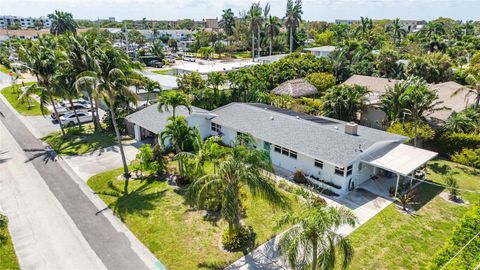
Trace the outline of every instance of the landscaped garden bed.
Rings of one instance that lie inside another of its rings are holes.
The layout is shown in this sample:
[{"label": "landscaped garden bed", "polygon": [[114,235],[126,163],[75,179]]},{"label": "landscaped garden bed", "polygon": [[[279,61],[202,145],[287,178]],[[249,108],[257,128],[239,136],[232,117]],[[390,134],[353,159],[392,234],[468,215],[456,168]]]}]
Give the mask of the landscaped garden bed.
[{"label": "landscaped garden bed", "polygon": [[[12,106],[14,108],[21,114],[27,116],[35,116],[42,115],[42,111],[39,103],[31,97],[29,102],[25,101],[20,101],[19,98],[22,92],[21,87],[22,87],[21,83],[16,85],[7,87],[2,89],[1,92],[3,95]],[[34,83],[25,83],[26,86],[32,85]],[[48,115],[48,110],[44,109],[44,113]]]}]

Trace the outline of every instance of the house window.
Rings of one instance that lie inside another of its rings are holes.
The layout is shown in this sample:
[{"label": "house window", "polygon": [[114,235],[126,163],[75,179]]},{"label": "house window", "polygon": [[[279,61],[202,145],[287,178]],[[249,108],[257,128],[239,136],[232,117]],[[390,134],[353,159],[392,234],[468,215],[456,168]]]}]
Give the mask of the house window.
[{"label": "house window", "polygon": [[349,165],[347,168],[347,176],[351,175],[353,170],[353,165]]},{"label": "house window", "polygon": [[297,152],[277,145],[275,145],[274,150],[275,152],[280,153],[283,155],[288,156],[294,159],[297,159]]},{"label": "house window", "polygon": [[211,130],[215,132],[220,133],[221,131],[221,125],[219,125],[215,123],[212,122],[211,125]]},{"label": "house window", "polygon": [[314,165],[314,166],[318,168],[323,169],[323,161],[317,160],[315,158]]},{"label": "house window", "polygon": [[335,174],[342,176],[344,176],[344,174],[345,168],[343,167],[335,167]]}]

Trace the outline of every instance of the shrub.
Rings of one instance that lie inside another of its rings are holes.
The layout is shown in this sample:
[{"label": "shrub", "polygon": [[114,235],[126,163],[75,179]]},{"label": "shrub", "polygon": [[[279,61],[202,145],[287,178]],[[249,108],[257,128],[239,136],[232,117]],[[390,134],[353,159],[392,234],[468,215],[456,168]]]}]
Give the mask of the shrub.
[{"label": "shrub", "polygon": [[8,221],[7,217],[1,214],[0,215],[0,246],[5,243],[8,238],[7,229]]},{"label": "shrub", "polygon": [[336,84],[336,80],[335,76],[329,73],[326,73],[320,72],[318,73],[312,73],[308,75],[307,75],[305,79],[311,84],[316,87],[318,92],[322,93],[328,89]]},{"label": "shrub", "polygon": [[308,183],[307,179],[304,174],[301,170],[298,170],[294,173],[293,177],[293,181],[298,184],[306,184]]},{"label": "shrub", "polygon": [[446,155],[450,155],[457,152],[461,152],[464,148],[475,149],[480,148],[480,134],[468,133],[450,133],[448,132],[441,135],[438,141],[438,150],[441,154]]},{"label": "shrub", "polygon": [[[401,135],[406,136],[410,138],[410,141],[413,140],[415,135],[414,130],[414,123],[410,122],[407,122],[403,124],[400,122],[395,122],[391,124],[391,126],[387,129],[387,133],[388,132]],[[424,123],[417,123],[417,139],[424,140],[430,140],[434,138],[435,134],[433,130],[428,124]]]},{"label": "shrub", "polygon": [[247,228],[243,227],[239,227],[241,228],[237,231],[228,229],[223,233],[222,238],[222,243],[224,248],[229,251],[233,251],[238,250],[245,246],[252,238],[253,234],[253,230],[249,227]]},{"label": "shrub", "polygon": [[446,176],[445,183],[449,188],[448,187],[449,193],[449,199],[453,201],[455,201],[457,200],[459,195],[458,186],[457,182],[451,174],[449,174]]},{"label": "shrub", "polygon": [[[480,262],[480,242],[480,238],[478,237],[474,238],[480,230],[480,204],[475,203],[470,211],[468,211],[459,223],[453,230],[452,235],[443,248],[436,253],[432,258],[427,268],[431,270],[442,269],[448,270],[449,269],[474,269]],[[472,239],[474,240],[468,244],[469,245],[459,253],[460,249],[464,247]],[[446,263],[457,254],[458,254],[449,264],[445,266]]]},{"label": "shrub", "polygon": [[460,152],[458,152],[452,155],[452,159],[453,161],[464,165],[469,166],[476,168],[480,168],[480,148],[476,148],[478,149],[464,149]]}]

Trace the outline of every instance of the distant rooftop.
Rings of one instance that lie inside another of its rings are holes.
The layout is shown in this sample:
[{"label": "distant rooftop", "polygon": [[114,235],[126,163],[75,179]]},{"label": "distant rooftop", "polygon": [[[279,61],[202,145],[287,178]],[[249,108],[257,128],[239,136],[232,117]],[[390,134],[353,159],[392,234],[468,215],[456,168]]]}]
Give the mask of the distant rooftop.
[{"label": "distant rooftop", "polygon": [[316,52],[331,52],[335,51],[336,47],[334,46],[321,46],[319,47],[306,48],[303,50],[307,51]]},{"label": "distant rooftop", "polygon": [[196,72],[202,74],[207,74],[213,72],[227,72],[236,69],[252,66],[259,63],[248,61],[236,61],[234,62],[211,62],[206,64],[192,63],[174,66],[172,68],[178,70],[192,72]]}]

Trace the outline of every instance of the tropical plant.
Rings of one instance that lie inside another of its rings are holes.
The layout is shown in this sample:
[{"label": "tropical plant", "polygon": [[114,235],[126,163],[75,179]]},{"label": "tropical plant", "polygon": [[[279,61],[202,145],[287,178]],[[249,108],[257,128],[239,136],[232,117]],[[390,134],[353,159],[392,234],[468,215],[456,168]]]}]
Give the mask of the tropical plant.
[{"label": "tropical plant", "polygon": [[202,58],[206,59],[210,59],[214,52],[213,48],[211,47],[201,47],[197,52],[200,54]]},{"label": "tropical plant", "polygon": [[180,75],[177,79],[177,83],[179,88],[180,89],[187,93],[191,93],[195,91],[195,90],[199,90],[205,88],[205,82],[204,80],[199,73],[195,72],[192,72],[192,73]]},{"label": "tropical plant", "polygon": [[206,82],[206,84],[213,89],[214,93],[215,99],[217,99],[220,86],[221,86],[226,83],[226,78],[224,74],[219,72],[211,72],[210,74],[209,72]]},{"label": "tropical plant", "polygon": [[285,18],[284,16],[285,26],[288,28],[289,32],[289,48],[290,54],[293,50],[293,39],[294,33],[296,29],[300,24],[302,21],[301,15],[303,14],[302,5],[302,0],[295,0],[295,2],[292,0],[287,0],[287,4]]},{"label": "tropical plant", "polygon": [[305,79],[311,84],[317,88],[318,92],[322,94],[328,89],[336,84],[336,80],[335,76],[329,73],[315,72],[316,73],[311,73],[307,75]]},{"label": "tropical plant", "polygon": [[285,214],[278,223],[278,226],[291,225],[295,225],[279,237],[278,250],[280,254],[286,257],[290,266],[294,269],[307,269],[309,265],[312,270],[321,269],[325,270],[334,269],[339,253],[343,257],[341,264],[342,269],[347,269],[352,260],[354,251],[350,241],[338,232],[339,227],[345,225],[354,226],[359,221],[352,212],[345,208],[325,207],[309,202],[308,205],[297,212]]},{"label": "tropical plant", "polygon": [[150,79],[146,81],[145,86],[144,85],[146,92],[147,90],[146,104],[149,104],[151,94],[157,92],[161,93],[162,89],[160,84],[157,81],[151,80]]},{"label": "tropical plant", "polygon": [[[476,132],[480,130],[480,125],[479,121],[474,119],[470,118],[468,114],[464,112],[459,112],[461,113],[455,113],[450,116],[446,121],[442,127],[445,131],[452,132],[464,132],[462,133]],[[471,110],[474,111],[475,109]]]},{"label": "tropical plant", "polygon": [[460,193],[458,189],[459,188],[458,184],[456,180],[451,173],[445,176],[445,183],[448,187],[449,193],[449,199],[453,201],[457,201]]},{"label": "tropical plant", "polygon": [[364,108],[366,100],[366,96],[369,92],[367,88],[361,86],[355,85],[351,86],[345,85],[341,85],[337,86],[333,86],[327,90],[322,98],[323,104],[323,113],[327,116],[346,121],[352,121],[357,118],[357,114]]},{"label": "tropical plant", "polygon": [[478,68],[475,72],[469,73],[465,79],[466,83],[472,88],[467,92],[474,94],[475,96],[475,109],[479,110],[480,102],[480,68]]},{"label": "tropical plant", "polygon": [[[260,32],[260,28],[262,24],[263,19],[262,14],[262,10],[259,2],[257,3],[253,3],[247,13],[246,18],[249,23],[251,34],[251,38],[252,44],[251,42],[252,56],[252,61],[254,61],[255,57],[255,31],[256,31]],[[257,42],[260,43],[260,41],[258,38]]]},{"label": "tropical plant", "polygon": [[161,113],[165,111],[170,112],[170,108],[172,111],[172,117],[176,119],[176,108],[179,106],[183,106],[187,109],[190,114],[192,110],[191,108],[191,104],[190,100],[187,95],[182,92],[178,91],[170,91],[166,92],[162,92],[162,94],[158,96],[158,109]]},{"label": "tropical plant", "polygon": [[163,61],[163,60],[165,57],[164,53],[163,46],[162,42],[159,40],[154,40],[150,49],[152,55],[156,56],[159,61]]},{"label": "tropical plant", "polygon": [[414,76],[422,78],[430,83],[435,83],[444,82],[450,80],[452,76],[452,59],[448,55],[441,53],[437,52],[420,56],[413,56],[407,66],[405,72],[407,76]]},{"label": "tropical plant", "polygon": [[47,15],[52,21],[50,31],[51,34],[56,35],[60,35],[64,34],[68,32],[75,33],[78,26],[76,22],[73,18],[72,14],[68,12],[64,12],[55,10],[56,11],[52,14]]},{"label": "tropical plant", "polygon": [[451,157],[452,161],[468,166],[480,169],[480,148],[472,149],[470,149],[466,148],[459,152],[454,153]]},{"label": "tropical plant", "polygon": [[241,222],[242,218],[242,200],[241,196],[243,187],[247,188],[253,197],[261,197],[269,202],[274,206],[281,206],[286,207],[287,199],[263,173],[263,170],[272,171],[272,165],[268,155],[263,151],[249,148],[248,146],[237,141],[219,165],[216,173],[208,174],[199,178],[189,186],[186,196],[188,201],[192,204],[202,209],[210,194],[216,194],[221,200],[221,215],[229,225],[227,230],[231,235],[241,231],[243,227]]},{"label": "tropical plant", "polygon": [[281,26],[282,26],[280,19],[276,16],[269,15],[267,20],[266,21],[265,25],[266,31],[269,37],[269,55],[272,55],[273,41],[275,37],[279,34]]},{"label": "tropical plant", "polygon": [[228,9],[223,10],[223,12],[221,20],[219,22],[219,26],[224,30],[228,37],[229,36],[233,35],[233,30],[235,23],[235,17],[233,12],[232,9],[228,8]]},{"label": "tropical plant", "polygon": [[403,211],[407,211],[407,206],[414,201],[415,197],[414,191],[413,189],[409,189],[404,192],[398,192],[395,199],[399,202],[401,206]]},{"label": "tropical plant", "polygon": [[395,45],[399,45],[398,44],[405,35],[406,37],[407,32],[402,26],[399,18],[397,18],[392,21],[392,23],[386,29],[392,33],[393,42]]}]

